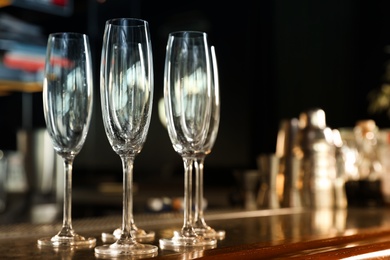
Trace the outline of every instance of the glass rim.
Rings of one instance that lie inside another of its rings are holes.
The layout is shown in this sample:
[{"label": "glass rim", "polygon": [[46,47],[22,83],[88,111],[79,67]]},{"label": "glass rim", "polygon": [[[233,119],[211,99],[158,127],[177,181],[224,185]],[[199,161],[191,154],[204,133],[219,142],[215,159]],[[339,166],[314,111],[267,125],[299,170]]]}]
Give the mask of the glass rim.
[{"label": "glass rim", "polygon": [[49,38],[55,37],[60,38],[72,38],[83,37],[87,37],[89,36],[83,33],[75,32],[54,32],[49,34]]},{"label": "glass rim", "polygon": [[106,25],[117,26],[125,26],[130,27],[143,26],[148,25],[148,22],[145,20],[138,18],[114,18],[106,21]]},{"label": "glass rim", "polygon": [[169,33],[169,37],[179,37],[183,38],[192,37],[202,37],[207,36],[207,33],[202,31],[191,30],[185,31],[187,30],[183,30],[181,31],[177,31]]}]

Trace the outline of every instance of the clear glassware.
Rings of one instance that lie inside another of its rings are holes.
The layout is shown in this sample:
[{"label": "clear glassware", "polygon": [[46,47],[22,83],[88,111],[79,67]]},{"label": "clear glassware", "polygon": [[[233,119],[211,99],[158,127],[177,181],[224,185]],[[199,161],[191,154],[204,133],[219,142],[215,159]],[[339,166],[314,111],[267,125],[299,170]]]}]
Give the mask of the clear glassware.
[{"label": "clear glassware", "polygon": [[220,104],[219,83],[218,68],[214,45],[211,48],[211,61],[212,91],[211,90],[212,104],[211,115],[209,129],[206,136],[206,140],[203,144],[202,149],[198,153],[194,161],[195,171],[195,200],[194,223],[194,227],[197,234],[209,238],[225,239],[225,230],[216,230],[208,226],[204,218],[203,203],[204,194],[203,189],[204,161],[207,155],[210,154],[215,142],[218,133],[220,117]]},{"label": "clear glassware", "polygon": [[193,31],[170,32],[168,40],[166,51],[164,79],[164,99],[168,133],[175,151],[182,157],[184,166],[184,222],[181,230],[174,232],[174,237],[159,239],[161,249],[170,249],[194,247],[208,247],[216,244],[216,239],[212,239],[197,235],[193,226],[192,203],[192,176],[193,164],[199,153],[203,149],[210,126],[210,121],[212,108],[211,87],[211,67],[210,56],[206,33]]},{"label": "clear glassware", "polygon": [[72,194],[72,168],[74,159],[83,147],[89,128],[93,105],[93,82],[91,58],[89,40],[87,36],[83,34],[68,32],[63,33],[56,33],[50,34],[48,38],[46,60],[45,65],[43,87],[43,105],[44,115],[48,132],[53,142],[54,150],[64,159],[64,192],[63,221],[62,228],[59,233],[52,237],[45,237],[38,240],[38,246],[46,246],[61,247],[65,246],[92,247],[96,245],[96,238],[86,238],[75,233],[72,226],[71,206]]},{"label": "clear glassware", "polygon": [[119,18],[106,21],[102,49],[100,79],[100,86],[102,114],[106,135],[113,149],[121,158],[123,169],[123,208],[122,225],[115,243],[95,247],[95,254],[110,256],[120,256],[124,255],[140,257],[157,254],[158,246],[142,244],[136,240],[148,233],[136,227],[133,216],[133,205],[132,192],[134,159],[141,151],[146,139],[151,117],[153,94],[153,66],[150,33],[148,22],[143,20],[130,18]]}]

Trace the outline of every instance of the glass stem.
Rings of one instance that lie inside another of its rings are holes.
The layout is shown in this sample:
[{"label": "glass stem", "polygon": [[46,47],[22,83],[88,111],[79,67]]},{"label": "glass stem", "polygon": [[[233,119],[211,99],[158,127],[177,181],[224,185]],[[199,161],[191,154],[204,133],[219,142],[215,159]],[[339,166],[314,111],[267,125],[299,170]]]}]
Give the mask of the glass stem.
[{"label": "glass stem", "polygon": [[182,235],[186,237],[196,236],[195,232],[193,228],[192,213],[192,169],[193,159],[191,158],[183,158],[185,172],[184,185],[184,223],[182,229]]},{"label": "glass stem", "polygon": [[201,226],[205,224],[203,218],[204,220],[203,213],[203,196],[204,198],[203,189],[203,177],[204,161],[204,157],[200,158],[198,158],[194,161],[196,177],[195,179],[196,181],[196,186],[195,184],[196,189],[195,194],[195,215],[194,213],[195,219],[195,226],[197,227]]},{"label": "glass stem", "polygon": [[74,235],[72,225],[72,178],[73,158],[72,159],[66,158],[64,160],[64,167],[65,171],[64,176],[64,195],[63,216],[63,225],[61,230],[59,234],[61,236],[67,237],[72,236]]},{"label": "glass stem", "polygon": [[123,171],[123,207],[122,226],[121,239],[127,239],[132,238],[131,230],[134,225],[133,212],[133,191],[132,187],[133,181],[133,174],[134,156],[121,156]]}]

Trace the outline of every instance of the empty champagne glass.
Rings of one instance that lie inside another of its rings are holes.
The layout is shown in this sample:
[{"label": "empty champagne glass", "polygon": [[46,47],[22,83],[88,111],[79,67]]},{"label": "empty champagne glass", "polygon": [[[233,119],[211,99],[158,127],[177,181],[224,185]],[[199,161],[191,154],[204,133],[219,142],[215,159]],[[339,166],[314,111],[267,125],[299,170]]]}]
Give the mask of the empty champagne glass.
[{"label": "empty champagne glass", "polygon": [[48,40],[44,74],[43,89],[43,105],[44,115],[48,132],[53,142],[55,151],[64,159],[64,190],[63,223],[62,228],[59,233],[52,237],[45,237],[38,240],[38,245],[43,246],[52,246],[56,247],[65,246],[85,246],[92,247],[96,245],[96,238],[86,238],[75,233],[72,226],[71,206],[72,190],[72,167],[75,156],[79,153],[82,148],[88,132],[92,112],[93,100],[93,80],[90,48],[88,37],[83,34],[68,32],[70,33],[54,33],[49,35]]},{"label": "empty champagne glass", "polygon": [[121,158],[123,169],[123,208],[122,225],[115,243],[96,247],[94,252],[101,255],[116,256],[126,255],[135,256],[155,255],[158,249],[155,245],[137,243],[137,237],[147,235],[146,232],[136,227],[133,216],[133,205],[132,192],[134,159],[141,151],[145,142],[150,122],[153,96],[153,68],[151,44],[148,22],[143,20],[130,18],[109,19],[105,25],[101,61],[100,86],[102,113],[105,131],[108,139],[113,149]]},{"label": "empty champagne glass", "polygon": [[197,235],[193,227],[192,204],[192,166],[199,153],[203,149],[207,134],[209,130],[212,106],[211,89],[211,68],[209,50],[206,33],[193,31],[170,32],[168,40],[166,51],[164,79],[164,92],[165,112],[167,119],[167,128],[174,150],[182,157],[184,166],[184,222],[180,231],[174,232],[174,236],[171,238],[160,239],[160,248],[167,249],[185,247],[202,247],[216,245],[216,240],[203,237]]},{"label": "empty champagne glass", "polygon": [[203,146],[198,153],[194,161],[195,171],[195,201],[194,222],[194,226],[196,233],[205,237],[212,238],[223,239],[225,236],[225,231],[221,230],[217,231],[209,226],[207,224],[204,218],[203,203],[204,194],[203,191],[203,182],[204,162],[205,158],[211,151],[216,139],[218,131],[220,118],[220,105],[219,84],[218,69],[214,45],[211,48],[211,78],[212,76],[211,85],[212,89],[211,94],[211,100],[212,104],[211,109],[211,115],[209,125],[209,129],[207,133],[205,143],[204,141]]}]

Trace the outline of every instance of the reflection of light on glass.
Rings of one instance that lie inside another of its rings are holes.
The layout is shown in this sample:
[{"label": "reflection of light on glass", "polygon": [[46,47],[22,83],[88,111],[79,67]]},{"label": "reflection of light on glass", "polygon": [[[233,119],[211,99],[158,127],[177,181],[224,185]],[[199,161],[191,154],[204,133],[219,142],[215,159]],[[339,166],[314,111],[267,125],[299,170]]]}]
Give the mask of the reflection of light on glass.
[{"label": "reflection of light on glass", "polygon": [[[70,93],[76,91],[77,85],[82,83],[81,73],[79,67],[74,68],[67,73],[65,77],[66,77],[64,84],[65,89],[62,91],[53,91],[56,87],[53,85],[61,85],[61,81],[60,76],[64,69],[60,67],[54,67],[52,73],[46,75],[43,81],[44,89],[50,90],[56,97],[52,98],[60,98],[63,102],[56,102],[55,110],[63,117],[57,117],[57,120],[61,125],[62,119],[70,110]],[[45,109],[48,110],[47,106]]]},{"label": "reflection of light on glass", "polygon": [[142,62],[135,62],[125,73],[125,81],[121,82],[123,83],[122,88],[113,88],[117,91],[122,92],[119,96],[120,99],[119,108],[124,108],[128,104],[129,94],[129,90],[135,89],[140,90],[140,92],[136,92],[133,90],[133,94],[141,94],[145,95],[144,100],[147,100],[149,96],[149,91],[148,93],[149,85],[145,73],[142,66]]},{"label": "reflection of light on glass", "polygon": [[165,111],[164,102],[164,98],[160,98],[159,102],[158,103],[158,113],[160,121],[165,128],[167,127],[167,121]]},{"label": "reflection of light on glass", "polygon": [[180,94],[180,89],[183,89],[186,93],[191,94],[196,94],[200,92],[200,90],[206,89],[207,87],[207,74],[202,68],[198,68],[194,73],[184,77],[178,80],[175,84],[176,88],[175,89],[177,93],[176,96],[178,97]]},{"label": "reflection of light on glass", "polygon": [[58,102],[57,105],[62,107],[62,109],[58,106],[57,111],[62,111],[63,115],[67,114],[69,111],[71,103],[70,101],[70,97],[74,91],[77,91],[79,85],[83,84],[83,80],[81,71],[80,67],[76,67],[68,73],[66,77],[66,89],[67,90],[62,93],[64,102]]},{"label": "reflection of light on glass", "polygon": [[346,258],[342,258],[342,260],[351,260],[368,259],[374,259],[381,257],[390,256],[390,249],[385,249],[387,250],[384,250],[368,253],[363,254],[349,257]]},{"label": "reflection of light on glass", "polygon": [[[190,71],[191,74],[185,74],[175,79],[173,89],[175,97],[172,108],[174,110],[173,115],[179,119],[183,135],[191,142],[200,139],[208,129],[207,121],[209,123],[211,106],[211,90],[210,83],[211,77],[206,73],[210,72],[201,67],[199,67],[193,71]],[[181,67],[177,69],[181,72]]]},{"label": "reflection of light on glass", "polygon": [[[184,77],[178,79],[175,83],[175,96],[176,100],[179,100],[185,98],[185,101],[190,102],[195,95],[204,93],[207,89],[208,80],[206,71],[200,68],[198,68],[194,73]],[[180,109],[183,109],[179,106],[176,106],[177,111],[176,112],[180,115]],[[191,112],[195,115],[196,111],[186,109],[186,113]],[[185,104],[184,106],[189,107]]]},{"label": "reflection of light on glass", "polygon": [[[129,51],[130,53],[128,45],[120,46],[114,46],[114,54],[112,58],[114,63],[116,63],[116,67],[113,68],[117,71],[112,75],[119,75],[119,77],[114,79],[112,91],[116,92],[117,106],[118,109],[126,109],[126,106],[133,104],[134,100],[136,100],[134,96],[142,96],[142,100],[146,102],[149,98],[149,91],[150,87],[149,80],[150,75],[146,75],[145,59],[141,44],[138,44],[138,51],[134,56],[130,56]],[[131,98],[133,102],[128,102]],[[124,72],[120,71],[125,68]]]}]

